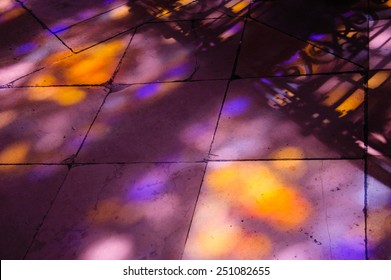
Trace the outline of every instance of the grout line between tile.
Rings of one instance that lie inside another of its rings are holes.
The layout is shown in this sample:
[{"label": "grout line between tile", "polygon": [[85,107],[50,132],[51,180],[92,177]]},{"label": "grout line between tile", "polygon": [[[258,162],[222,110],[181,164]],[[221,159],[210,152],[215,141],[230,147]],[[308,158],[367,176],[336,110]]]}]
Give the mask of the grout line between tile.
[{"label": "grout line between tile", "polygon": [[367,34],[367,67],[365,70],[364,91],[365,89],[364,102],[364,122],[363,126],[364,136],[364,144],[365,148],[364,159],[364,207],[363,211],[364,215],[364,233],[365,255],[365,259],[367,260],[369,259],[368,248],[368,137],[369,129],[368,125],[369,117],[369,90],[368,83],[369,79],[370,57],[370,24],[369,20],[370,8],[370,0],[367,0]]},{"label": "grout line between tile", "polygon": [[23,257],[24,261],[25,260],[35,241],[46,219],[54,205],[61,191],[70,172],[70,170],[67,170],[67,172],[64,177],[64,178],[59,187],[55,195],[41,221],[37,228],[27,249]]},{"label": "grout line between tile", "polygon": [[20,0],[15,0],[19,5],[29,13],[42,27],[43,29],[47,30],[54,36],[68,49],[72,52],[74,53],[74,50],[65,43],[58,35],[51,31],[49,27],[33,13],[32,10],[31,10],[25,6],[25,4]]}]

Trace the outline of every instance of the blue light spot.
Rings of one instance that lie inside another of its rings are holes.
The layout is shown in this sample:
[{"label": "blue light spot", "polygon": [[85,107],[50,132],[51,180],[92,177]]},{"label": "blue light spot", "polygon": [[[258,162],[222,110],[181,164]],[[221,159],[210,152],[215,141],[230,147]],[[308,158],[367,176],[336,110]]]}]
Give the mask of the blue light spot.
[{"label": "blue light spot", "polygon": [[248,98],[244,97],[240,97],[236,98],[227,102],[225,111],[231,116],[237,116],[243,113],[247,110],[250,105],[250,101]]},{"label": "blue light spot", "polygon": [[139,99],[145,99],[149,98],[154,95],[156,95],[159,91],[161,87],[161,84],[155,83],[153,84],[148,84],[143,86],[135,93],[135,97]]},{"label": "blue light spot", "polygon": [[24,44],[16,48],[14,52],[15,55],[24,55],[30,52],[36,48],[36,44],[31,42]]}]

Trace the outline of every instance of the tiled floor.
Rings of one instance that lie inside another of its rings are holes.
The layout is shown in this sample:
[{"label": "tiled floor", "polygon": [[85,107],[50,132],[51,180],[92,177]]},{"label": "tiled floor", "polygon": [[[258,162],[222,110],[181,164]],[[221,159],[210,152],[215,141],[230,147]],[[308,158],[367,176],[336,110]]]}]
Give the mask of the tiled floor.
[{"label": "tiled floor", "polygon": [[1,0],[0,8],[0,259],[391,259],[391,77],[391,1],[365,0],[338,1],[280,0],[141,1],[109,0]]}]

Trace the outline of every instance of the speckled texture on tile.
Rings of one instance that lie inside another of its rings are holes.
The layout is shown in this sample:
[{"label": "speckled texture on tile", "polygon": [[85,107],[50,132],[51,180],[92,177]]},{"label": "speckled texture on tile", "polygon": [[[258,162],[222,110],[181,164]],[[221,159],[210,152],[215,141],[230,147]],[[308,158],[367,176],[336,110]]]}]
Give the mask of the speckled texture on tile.
[{"label": "speckled texture on tile", "polygon": [[75,156],[91,124],[107,93],[105,89],[101,88],[57,87],[33,87],[31,88],[4,89],[0,91],[0,132],[2,136],[0,140],[0,163],[14,164],[33,163],[59,163],[68,161]]},{"label": "speckled texture on tile", "polygon": [[364,178],[362,172],[363,162],[333,161],[313,161],[309,162],[299,160],[295,161],[209,163],[207,171],[184,254],[185,259],[365,259],[365,232],[363,208]]},{"label": "speckled texture on tile", "polygon": [[199,183],[203,175],[204,164],[144,164],[142,165],[102,165],[78,167],[71,171],[52,210],[45,221],[27,257],[29,259],[177,259],[181,258],[187,232],[189,228],[196,197],[200,187]]},{"label": "speckled texture on tile", "polygon": [[134,162],[201,161],[207,158],[217,121],[219,111],[226,87],[226,81],[214,82],[161,83],[130,86],[121,91],[110,94],[105,103],[88,136],[80,154],[77,158],[77,162]]}]

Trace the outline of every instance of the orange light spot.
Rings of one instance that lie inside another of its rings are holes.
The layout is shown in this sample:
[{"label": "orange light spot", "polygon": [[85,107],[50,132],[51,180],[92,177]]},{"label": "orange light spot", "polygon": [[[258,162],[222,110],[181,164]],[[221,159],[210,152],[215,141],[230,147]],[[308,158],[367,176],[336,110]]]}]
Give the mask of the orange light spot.
[{"label": "orange light spot", "polygon": [[63,89],[52,96],[52,99],[58,103],[59,104],[65,106],[70,106],[78,103],[85,99],[86,95],[85,91],[75,88],[71,88],[69,89]]},{"label": "orange light spot", "polygon": [[0,129],[5,127],[11,123],[15,120],[17,116],[16,112],[12,110],[7,110],[9,111],[0,112]]},{"label": "orange light spot", "polygon": [[[25,142],[20,142],[11,145],[7,147],[2,151],[0,153],[0,163],[13,164],[18,164],[23,162],[26,160],[29,150],[29,144]],[[10,166],[1,166],[0,170],[5,171],[12,169],[14,166],[8,165]]]},{"label": "orange light spot", "polygon": [[97,208],[93,210],[88,213],[89,220],[93,221],[94,223],[101,224],[109,222],[117,221],[122,224],[128,224],[126,225],[132,224],[136,222],[141,219],[142,215],[139,210],[134,207],[134,206],[129,204],[125,204],[117,199],[111,198],[100,202],[97,206]]},{"label": "orange light spot", "polygon": [[246,234],[242,234],[241,238],[238,241],[235,248],[233,256],[234,259],[242,259],[246,260],[257,259],[262,259],[266,257],[270,252],[272,248],[272,241],[266,236],[262,234],[252,234],[250,235]]},{"label": "orange light spot", "polygon": [[207,175],[208,186],[214,191],[222,195],[239,210],[243,212],[268,222],[278,228],[291,228],[299,225],[305,222],[309,215],[311,210],[311,206],[307,199],[303,196],[291,185],[286,185],[282,180],[277,177],[279,172],[285,172],[284,170],[274,171],[259,163],[235,163],[237,164],[222,165],[221,168],[214,170]]}]

